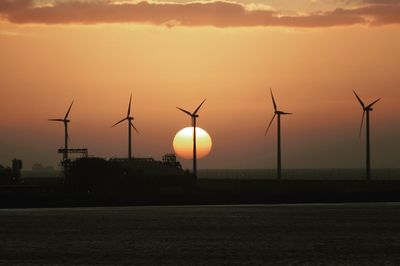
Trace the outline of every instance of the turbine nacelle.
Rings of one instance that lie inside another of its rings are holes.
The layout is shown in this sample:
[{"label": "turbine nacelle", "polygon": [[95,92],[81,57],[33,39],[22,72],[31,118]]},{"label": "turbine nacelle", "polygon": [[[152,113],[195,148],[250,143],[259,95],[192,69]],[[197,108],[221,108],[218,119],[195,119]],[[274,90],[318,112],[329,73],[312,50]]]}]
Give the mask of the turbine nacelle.
[{"label": "turbine nacelle", "polygon": [[206,100],[207,99],[204,99],[201,104],[197,107],[193,113],[190,112],[186,110],[179,107],[175,107],[179,110],[185,113],[190,116],[193,120],[199,117],[199,115],[197,113],[200,109],[203,104]]},{"label": "turbine nacelle", "polygon": [[361,122],[359,135],[361,136],[362,127],[363,127],[365,113],[368,112],[373,111],[373,105],[375,105],[381,98],[378,99],[374,101],[373,102],[366,106],[364,103],[354,90],[353,91],[353,92],[355,96],[359,102],[363,110],[362,118]]},{"label": "turbine nacelle", "polygon": [[292,113],[285,112],[281,111],[276,111],[275,114],[282,115],[291,115]]},{"label": "turbine nacelle", "polygon": [[61,122],[68,123],[71,121],[68,118],[70,112],[73,104],[74,102],[73,100],[69,107],[66,113],[64,118],[62,120],[61,118],[57,119],[48,119],[48,121],[52,121]]},{"label": "turbine nacelle", "polygon": [[131,104],[132,94],[131,94],[129,102],[127,116],[119,121],[117,122],[113,125],[110,127],[113,127],[121,123],[126,120],[128,120],[128,122],[131,128],[132,127],[139,135],[139,132],[135,126],[134,126],[132,122],[134,119],[134,117],[130,116],[131,108]]},{"label": "turbine nacelle", "polygon": [[280,111],[277,109],[277,105],[274,98],[272,91],[272,89],[270,89],[271,98],[273,103],[274,109],[274,114],[270,122],[269,123],[265,133],[266,136],[268,132],[270,127],[271,127],[272,123],[277,115],[279,116],[282,115],[291,115],[294,113],[291,113]]}]

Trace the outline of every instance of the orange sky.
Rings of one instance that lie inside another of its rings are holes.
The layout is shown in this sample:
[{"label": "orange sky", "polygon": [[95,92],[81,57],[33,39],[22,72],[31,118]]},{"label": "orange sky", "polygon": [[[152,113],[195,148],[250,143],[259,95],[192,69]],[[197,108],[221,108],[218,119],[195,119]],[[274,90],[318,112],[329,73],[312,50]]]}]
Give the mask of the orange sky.
[{"label": "orange sky", "polygon": [[[12,158],[17,157],[23,160],[28,168],[36,161],[45,165],[56,165],[60,158],[55,152],[63,143],[63,129],[61,124],[48,122],[47,118],[62,117],[73,99],[75,103],[71,112],[70,136],[72,147],[89,147],[89,154],[103,157],[126,156],[126,126],[109,128],[113,124],[125,116],[130,92],[133,92],[133,112],[140,135],[134,135],[134,151],[136,156],[152,156],[160,160],[161,155],[172,150],[172,140],[177,130],[190,125],[190,120],[174,108],[178,106],[191,110],[207,97],[197,123],[213,138],[213,150],[208,157],[199,161],[199,168],[269,168],[275,166],[276,148],[275,126],[268,136],[264,136],[266,126],[272,116],[273,107],[267,89],[272,86],[279,108],[296,114],[282,119],[283,166],[291,168],[302,167],[364,167],[364,138],[357,138],[362,111],[352,93],[354,88],[366,102],[382,97],[371,116],[372,136],[372,166],[377,167],[398,167],[400,147],[398,139],[400,132],[400,22],[399,1],[359,1],[299,1],[292,5],[289,1],[255,1],[223,2],[215,9],[214,2],[203,2],[201,7],[192,3],[170,2],[167,7],[157,2],[146,4],[130,3],[116,7],[114,2],[92,2],[83,6],[64,1],[63,5],[53,1],[38,1],[32,4],[28,1],[2,1],[0,5],[0,164],[9,165]],[[184,167],[190,167],[190,161],[183,161]],[[146,6],[145,10],[137,11],[138,6]]]}]

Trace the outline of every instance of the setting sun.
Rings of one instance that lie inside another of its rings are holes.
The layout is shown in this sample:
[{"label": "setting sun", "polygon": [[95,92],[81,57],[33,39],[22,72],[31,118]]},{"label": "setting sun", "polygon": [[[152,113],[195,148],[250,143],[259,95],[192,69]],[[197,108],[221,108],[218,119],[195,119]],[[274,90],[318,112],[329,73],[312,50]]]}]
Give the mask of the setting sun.
[{"label": "setting sun", "polygon": [[[177,155],[185,159],[193,159],[193,127],[187,127],[180,130],[175,136],[173,142],[173,147]],[[196,127],[196,132],[197,154],[197,158],[199,159],[204,157],[208,155],[211,150],[212,145],[212,141],[210,135],[204,130],[202,128]]]}]

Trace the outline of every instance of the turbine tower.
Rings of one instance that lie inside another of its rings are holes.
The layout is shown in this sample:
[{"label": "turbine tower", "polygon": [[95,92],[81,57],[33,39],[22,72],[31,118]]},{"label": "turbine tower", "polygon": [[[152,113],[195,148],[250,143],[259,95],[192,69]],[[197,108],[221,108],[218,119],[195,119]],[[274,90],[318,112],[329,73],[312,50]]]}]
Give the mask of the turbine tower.
[{"label": "turbine tower", "polygon": [[277,116],[277,179],[281,180],[282,175],[281,168],[281,115],[290,115],[293,113],[289,113],[277,110],[277,106],[272,92],[272,89],[270,89],[271,96],[274,108],[274,114],[266,130],[265,134],[266,136],[272,123],[276,116]]},{"label": "turbine tower", "polygon": [[370,125],[369,112],[373,110],[372,106],[380,100],[381,98],[378,99],[366,106],[354,90],[353,91],[353,92],[360,104],[363,109],[363,111],[360,129],[359,134],[361,138],[361,133],[363,125],[364,119],[365,114],[366,116],[366,179],[369,180],[371,179],[370,162]]},{"label": "turbine tower", "polygon": [[63,161],[66,162],[68,161],[68,142],[69,138],[68,131],[68,124],[70,121],[68,118],[68,116],[70,112],[72,106],[74,102],[73,100],[68,110],[63,119],[49,119],[47,120],[52,121],[62,122],[64,123],[65,135],[65,146],[63,156]]},{"label": "turbine tower", "polygon": [[196,118],[200,117],[197,114],[197,113],[203,104],[206,100],[205,98],[201,103],[195,110],[192,114],[188,111],[181,108],[177,107],[176,108],[183,112],[187,114],[191,117],[191,119],[193,130],[193,174],[196,179],[197,177],[197,161],[196,142]]},{"label": "turbine tower", "polygon": [[112,127],[113,127],[126,120],[128,121],[128,159],[130,160],[133,158],[132,153],[132,139],[131,128],[133,128],[139,135],[139,132],[133,124],[132,121],[135,119],[130,115],[132,94],[131,93],[130,97],[128,109],[127,116],[113,125]]}]

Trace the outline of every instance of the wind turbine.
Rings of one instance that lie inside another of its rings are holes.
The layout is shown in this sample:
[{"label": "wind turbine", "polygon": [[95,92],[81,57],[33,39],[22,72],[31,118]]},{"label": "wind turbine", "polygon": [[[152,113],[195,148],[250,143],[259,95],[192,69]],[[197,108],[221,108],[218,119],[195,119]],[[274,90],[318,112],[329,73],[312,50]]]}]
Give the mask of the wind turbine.
[{"label": "wind turbine", "polygon": [[127,116],[113,125],[112,127],[113,127],[126,120],[128,121],[128,159],[131,160],[132,158],[132,145],[131,128],[133,128],[139,135],[139,132],[133,124],[132,122],[134,119],[134,118],[130,116],[131,104],[132,95],[131,93],[130,97],[128,109]]},{"label": "wind turbine", "polygon": [[289,113],[277,110],[277,106],[272,92],[272,89],[270,89],[271,96],[274,108],[274,114],[266,130],[265,134],[266,136],[272,123],[276,116],[277,116],[277,178],[281,180],[281,119],[280,115],[290,115],[293,113]]},{"label": "wind turbine", "polygon": [[176,108],[185,113],[189,115],[191,118],[193,130],[193,174],[196,179],[197,177],[197,161],[196,142],[196,118],[200,117],[197,114],[197,113],[203,104],[206,100],[205,98],[201,103],[195,110],[192,114],[188,111],[181,108],[177,107]]},{"label": "wind turbine", "polygon": [[371,177],[370,172],[370,127],[369,112],[373,110],[372,106],[380,100],[381,98],[378,99],[366,106],[354,90],[352,90],[360,104],[363,109],[363,111],[360,129],[359,134],[361,137],[362,126],[363,128],[364,117],[366,113],[366,177],[369,181]]},{"label": "wind turbine", "polygon": [[68,110],[63,119],[49,119],[47,120],[52,121],[62,122],[64,123],[65,133],[65,145],[63,157],[63,161],[66,162],[68,161],[68,142],[69,138],[68,131],[68,124],[70,121],[68,118],[68,116],[70,112],[72,106],[74,102],[73,100]]}]

